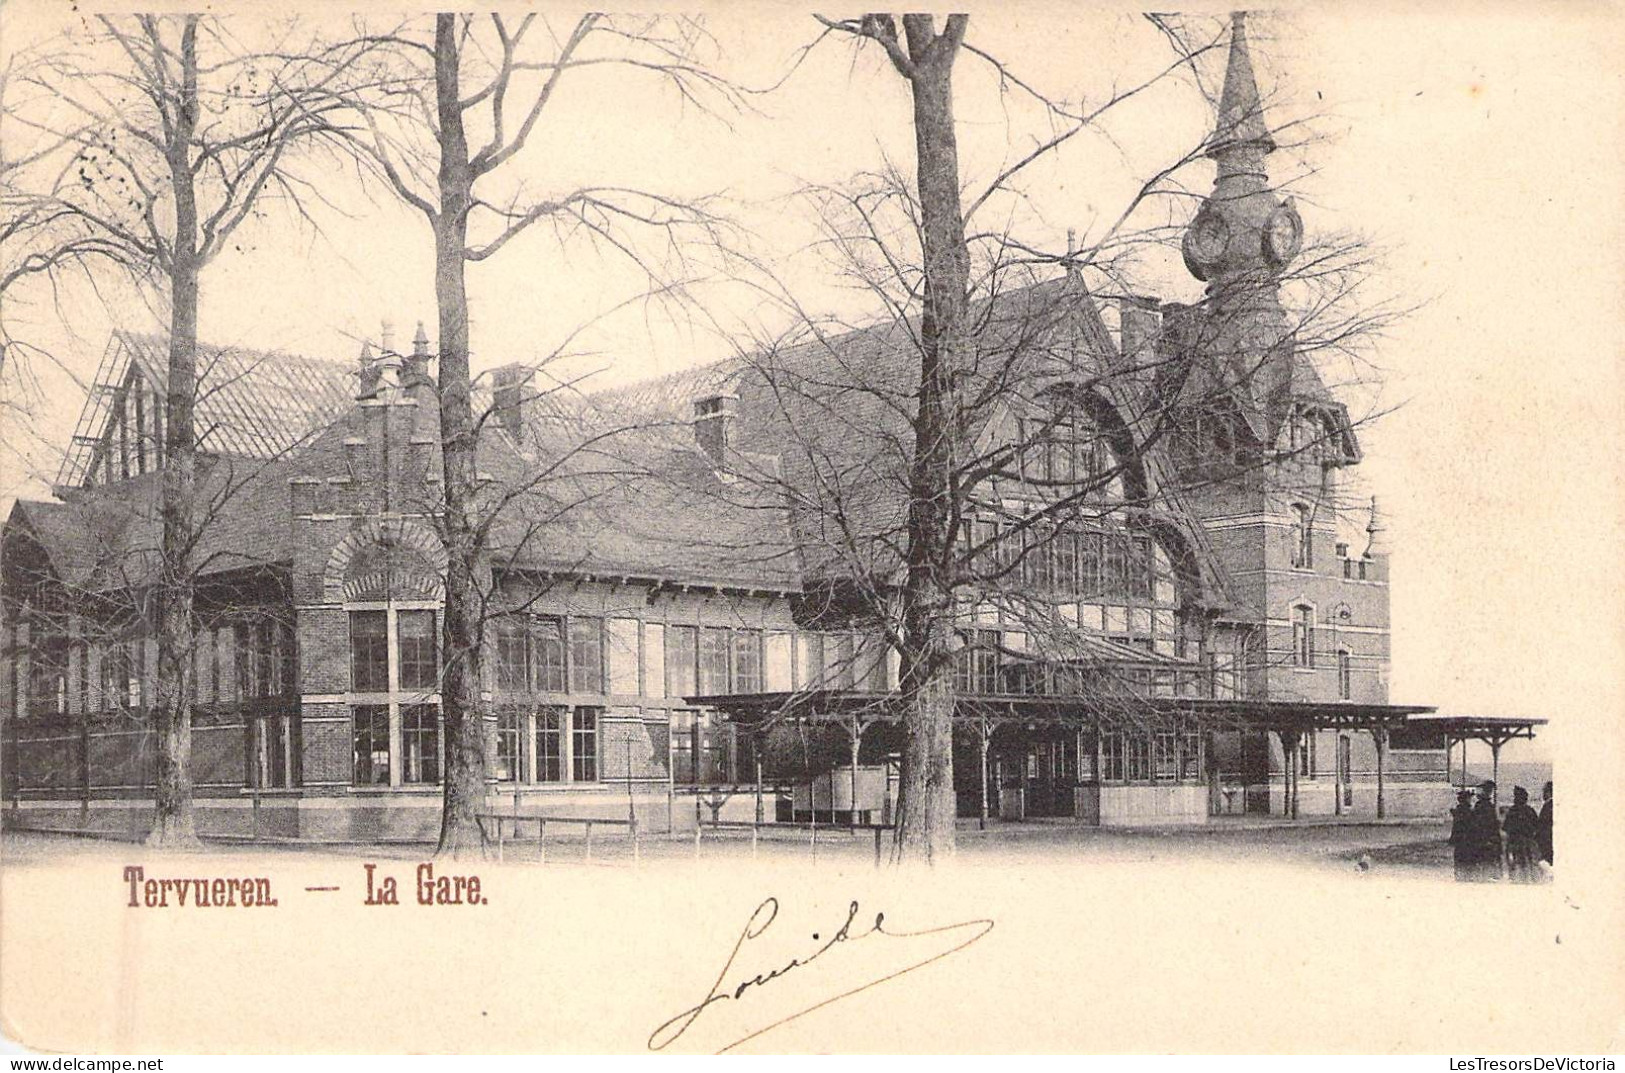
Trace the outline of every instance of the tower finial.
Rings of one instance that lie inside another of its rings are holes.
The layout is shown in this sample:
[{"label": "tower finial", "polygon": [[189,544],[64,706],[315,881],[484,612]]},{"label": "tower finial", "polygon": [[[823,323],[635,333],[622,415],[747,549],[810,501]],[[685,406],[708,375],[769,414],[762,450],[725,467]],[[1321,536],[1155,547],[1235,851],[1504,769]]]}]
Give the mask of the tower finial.
[{"label": "tower finial", "polygon": [[1369,557],[1375,554],[1382,554],[1387,552],[1386,535],[1386,524],[1380,512],[1376,495],[1372,495],[1370,499],[1369,518],[1366,530],[1368,537],[1368,542],[1364,554]]},{"label": "tower finial", "polygon": [[1228,62],[1218,109],[1217,125],[1209,143],[1207,155],[1222,159],[1226,151],[1252,147],[1262,156],[1274,150],[1276,146],[1266,123],[1248,45],[1244,10],[1231,13],[1232,21]]}]

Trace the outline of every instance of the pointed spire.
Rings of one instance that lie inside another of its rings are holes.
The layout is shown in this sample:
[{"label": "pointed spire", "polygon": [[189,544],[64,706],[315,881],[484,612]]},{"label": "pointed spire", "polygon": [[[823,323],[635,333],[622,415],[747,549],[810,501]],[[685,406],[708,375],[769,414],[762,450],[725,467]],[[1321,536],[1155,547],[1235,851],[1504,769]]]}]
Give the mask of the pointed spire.
[{"label": "pointed spire", "polygon": [[1277,148],[1265,121],[1247,41],[1244,11],[1232,12],[1231,40],[1227,68],[1219,105],[1217,126],[1209,142],[1208,155],[1218,157],[1227,151],[1245,146],[1256,147],[1262,156]]},{"label": "pointed spire", "polygon": [[428,339],[423,321],[419,319],[413,341],[413,357],[428,357]]}]

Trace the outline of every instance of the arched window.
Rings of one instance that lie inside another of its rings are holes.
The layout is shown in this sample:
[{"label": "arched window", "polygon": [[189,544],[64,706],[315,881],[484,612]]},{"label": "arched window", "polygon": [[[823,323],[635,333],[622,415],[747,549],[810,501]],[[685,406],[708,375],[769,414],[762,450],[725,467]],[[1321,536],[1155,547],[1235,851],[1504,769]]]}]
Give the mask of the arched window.
[{"label": "arched window", "polygon": [[1314,564],[1312,513],[1308,505],[1301,504],[1293,504],[1293,551],[1292,566],[1296,569],[1311,569]]},{"label": "arched window", "polygon": [[1307,605],[1298,605],[1293,608],[1292,625],[1293,657],[1294,665],[1301,668],[1312,668],[1314,664],[1314,609]]},{"label": "arched window", "polygon": [[1351,653],[1346,649],[1341,649],[1337,654],[1337,662],[1339,697],[1343,700],[1349,700],[1352,696],[1352,680]]}]

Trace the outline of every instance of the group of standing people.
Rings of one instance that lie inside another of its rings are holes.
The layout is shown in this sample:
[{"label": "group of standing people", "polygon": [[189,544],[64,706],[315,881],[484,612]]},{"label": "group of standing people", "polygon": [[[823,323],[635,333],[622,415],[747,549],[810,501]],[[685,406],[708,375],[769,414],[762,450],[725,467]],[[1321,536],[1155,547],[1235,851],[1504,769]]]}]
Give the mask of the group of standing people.
[{"label": "group of standing people", "polygon": [[1514,882],[1527,883],[1540,882],[1542,875],[1538,862],[1553,863],[1553,783],[1547,782],[1543,789],[1543,805],[1538,813],[1529,804],[1528,793],[1522,786],[1514,787],[1514,803],[1501,818],[1495,804],[1496,785],[1492,780],[1479,785],[1477,798],[1465,788],[1458,793],[1458,803],[1452,810],[1451,842],[1457,881],[1499,882],[1504,876]]}]

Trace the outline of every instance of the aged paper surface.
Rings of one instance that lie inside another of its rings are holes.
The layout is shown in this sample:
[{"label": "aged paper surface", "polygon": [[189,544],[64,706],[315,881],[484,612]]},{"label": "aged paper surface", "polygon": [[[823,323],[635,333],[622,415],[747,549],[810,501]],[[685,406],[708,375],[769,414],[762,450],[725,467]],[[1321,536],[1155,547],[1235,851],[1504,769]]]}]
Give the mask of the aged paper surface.
[{"label": "aged paper surface", "polygon": [[[960,860],[920,875],[873,868],[867,836],[821,833],[822,846],[701,848],[682,840],[639,860],[437,863],[436,875],[478,875],[480,904],[418,905],[419,870],[430,846],[245,847],[166,857],[118,840],[68,840],[46,851],[9,833],[0,851],[0,1011],[6,1036],[41,1051],[104,1052],[1129,1052],[1618,1053],[1625,1044],[1625,869],[1621,842],[1625,637],[1622,609],[1621,384],[1625,145],[1621,10],[1611,5],[1320,5],[1284,10],[1260,66],[1298,100],[1323,96],[1343,129],[1318,157],[1328,173],[1302,211],[1307,226],[1371,231],[1395,251],[1387,284],[1416,309],[1379,348],[1404,406],[1366,432],[1366,480],[1394,509],[1392,698],[1455,713],[1549,718],[1527,759],[1560,770],[1564,809],[1555,882],[1532,886],[1453,884],[1445,870],[1392,868],[1304,846],[1301,861],[1225,839],[1141,835],[1105,841],[962,831]],[[297,238],[283,261],[225,264],[208,308],[245,342],[277,322],[337,319],[264,345],[322,348],[391,314],[407,325],[434,310],[426,239],[418,231],[336,251]],[[703,149],[648,155],[650,182],[708,159],[718,188],[738,169],[737,197],[784,193],[774,169],[824,180],[880,164],[870,124],[906,133],[907,101],[845,52],[812,89],[738,121],[753,148],[712,130]],[[1033,64],[1067,93],[1066,66],[1111,62],[1112,45],[1092,50],[1069,4],[973,7],[998,46],[1052,51]],[[715,6],[707,15],[728,48],[763,50],[746,67],[755,85],[775,81],[819,30],[808,11],[788,5]],[[510,347],[537,323],[525,251],[476,278],[475,329],[512,315],[520,328],[491,331],[488,348]],[[146,879],[243,879],[233,899],[274,897],[274,907],[148,908]],[[84,16],[80,7],[12,3],[0,9],[0,48],[38,40]],[[682,367],[681,345],[653,359],[615,358],[623,383]],[[1114,203],[1074,174],[1080,227]],[[38,418],[60,450],[71,432],[78,400]],[[305,312],[323,290],[344,291],[354,309]],[[364,904],[386,877],[397,880],[401,905]],[[87,378],[107,330],[86,328]],[[866,157],[834,164],[819,155],[826,142]],[[630,151],[582,133],[582,154]],[[8,473],[5,496],[39,496]],[[575,101],[585,118],[610,102]],[[1193,96],[1189,124],[1210,121]],[[306,284],[320,270],[343,282]]]}]

